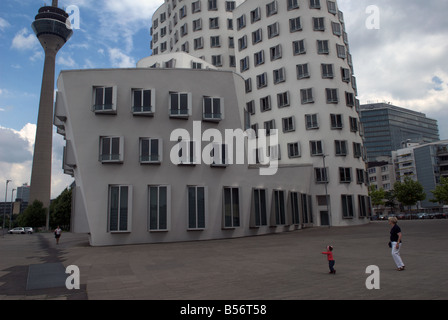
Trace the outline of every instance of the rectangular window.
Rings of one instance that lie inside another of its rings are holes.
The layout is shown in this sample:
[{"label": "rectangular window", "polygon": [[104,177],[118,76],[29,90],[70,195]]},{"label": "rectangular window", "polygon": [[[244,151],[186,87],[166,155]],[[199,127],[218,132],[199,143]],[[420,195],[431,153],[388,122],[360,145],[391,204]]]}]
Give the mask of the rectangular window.
[{"label": "rectangular window", "polygon": [[305,54],[306,53],[305,42],[304,40],[293,41],[293,53],[294,55],[298,55]]},{"label": "rectangular window", "polygon": [[205,229],[206,204],[205,202],[206,198],[206,194],[205,187],[195,186],[189,186],[188,189],[188,229],[194,230],[195,229]]},{"label": "rectangular window", "polygon": [[262,41],[262,30],[261,28],[253,32],[252,33],[252,43],[253,45],[258,43]]},{"label": "rectangular window", "polygon": [[286,224],[286,220],[285,191],[281,190],[274,190],[273,197],[274,195],[274,208],[275,224],[278,225],[282,225]]},{"label": "rectangular window", "polygon": [[108,232],[130,232],[130,221],[132,202],[132,186],[116,185],[110,185],[109,188],[108,219]]},{"label": "rectangular window", "polygon": [[162,186],[156,185],[154,186],[149,186],[148,189],[148,227],[149,231],[168,231],[170,226],[169,220],[170,218],[170,186]]},{"label": "rectangular window", "polygon": [[229,154],[228,145],[226,144],[217,143],[213,143],[213,148],[211,152],[212,163],[211,164],[212,167],[224,167],[228,166],[230,162],[229,159]]},{"label": "rectangular window", "polygon": [[345,92],[346,105],[350,107],[353,107],[355,105],[355,101],[354,94],[349,92]]},{"label": "rectangular window", "polygon": [[240,204],[239,187],[224,187],[223,190],[223,228],[235,228],[240,226]]},{"label": "rectangular window", "polygon": [[353,218],[354,214],[353,200],[353,196],[351,195],[341,195],[342,206],[343,216],[345,218]]},{"label": "rectangular window", "polygon": [[322,141],[318,140],[320,141],[310,141],[310,150],[311,156],[322,156],[323,154],[323,148]]},{"label": "rectangular window", "polygon": [[266,136],[271,136],[269,135],[276,134],[274,132],[276,128],[275,125],[275,120],[272,120],[264,122],[264,128],[266,131]]},{"label": "rectangular window", "polygon": [[258,65],[264,64],[265,59],[264,58],[264,50],[262,50],[254,54],[255,66],[260,66]]},{"label": "rectangular window", "polygon": [[312,93],[312,88],[307,88],[309,89],[302,89],[300,90],[301,94],[301,103],[303,104],[314,103],[313,92]]},{"label": "rectangular window", "polygon": [[255,227],[264,226],[268,225],[267,224],[267,191],[264,189],[254,189],[253,192],[253,207],[255,220],[254,223]]},{"label": "rectangular window", "polygon": [[283,127],[283,131],[284,133],[288,132],[292,132],[295,131],[295,123],[293,115],[292,117],[284,118],[282,120]]},{"label": "rectangular window", "polygon": [[333,64],[321,64],[322,72],[322,78],[325,79],[332,79],[334,76],[333,68]]},{"label": "rectangular window", "polygon": [[355,158],[359,158],[362,157],[362,144],[360,143],[353,143],[354,155]]},{"label": "rectangular window", "polygon": [[249,58],[247,55],[246,57],[240,60],[240,71],[243,72],[247,71],[249,68]]},{"label": "rectangular window", "polygon": [[123,143],[124,137],[100,137],[100,155],[99,160],[103,163],[123,163]]},{"label": "rectangular window", "polygon": [[287,0],[287,5],[288,11],[296,9],[300,8],[299,7],[299,5],[298,0]]},{"label": "rectangular window", "polygon": [[215,97],[204,97],[203,100],[203,120],[219,121],[223,119],[223,98]]},{"label": "rectangular window", "polygon": [[267,74],[266,72],[261,74],[256,77],[257,83],[257,88],[259,89],[267,86]]},{"label": "rectangular window", "polygon": [[359,217],[367,217],[369,212],[368,207],[369,209],[369,197],[360,195],[358,195],[359,209]]},{"label": "rectangular window", "polygon": [[196,153],[197,143],[196,141],[188,140],[183,140],[179,142],[179,150],[178,154],[179,158],[179,164],[182,165],[196,165],[197,157]]},{"label": "rectangular window", "polygon": [[278,22],[276,22],[267,26],[268,34],[268,38],[270,39],[279,35],[279,26]]},{"label": "rectangular window", "polygon": [[221,46],[220,40],[220,36],[211,36],[210,39],[210,47],[215,48],[217,48]]},{"label": "rectangular window", "polygon": [[280,44],[276,46],[270,48],[270,53],[271,61],[273,61],[282,58],[282,53],[281,46]]},{"label": "rectangular window", "polygon": [[351,132],[357,132],[358,130],[358,119],[354,117],[349,117],[350,123],[350,128]]},{"label": "rectangular window", "polygon": [[309,130],[314,129],[318,129],[319,127],[318,119],[318,115],[316,114],[307,114],[306,116],[305,114],[305,119],[306,129]]},{"label": "rectangular window", "polygon": [[209,19],[209,29],[219,29],[219,19],[218,17],[214,17]]},{"label": "rectangular window", "polygon": [[297,142],[293,143],[288,143],[288,157],[291,158],[297,158],[301,156],[300,148],[300,144]]},{"label": "rectangular window", "polygon": [[244,35],[244,36],[238,39],[239,51],[241,51],[247,48],[247,35]]},{"label": "rectangular window", "polygon": [[345,46],[337,44],[336,43],[337,54],[339,58],[344,59],[347,57],[346,52]]},{"label": "rectangular window", "polygon": [[277,98],[278,108],[281,108],[286,107],[290,105],[290,102],[289,91],[288,91],[281,93],[277,94]]},{"label": "rectangular window", "polygon": [[297,77],[298,80],[306,78],[310,78],[308,63],[306,64],[302,64],[296,65]]},{"label": "rectangular window", "polygon": [[337,36],[341,36],[342,35],[341,26],[340,24],[336,22],[332,22],[332,28],[333,34]]},{"label": "rectangular window", "polygon": [[265,96],[267,97],[260,98],[260,106],[261,112],[265,112],[266,111],[271,110],[271,97],[269,96]]},{"label": "rectangular window", "polygon": [[116,114],[116,97],[117,91],[116,87],[94,87],[94,99],[93,106],[92,110],[96,113],[111,113]]},{"label": "rectangular window", "polygon": [[339,169],[340,183],[349,183],[352,181],[351,174],[351,168],[346,168],[340,167]]},{"label": "rectangular window", "polygon": [[343,128],[343,124],[342,115],[340,114],[330,114],[331,124],[331,129],[341,129]]},{"label": "rectangular window", "polygon": [[365,182],[365,178],[366,174],[365,175],[365,170],[361,169],[356,169],[357,180],[357,184],[363,184]]},{"label": "rectangular window", "polygon": [[335,140],[335,155],[338,156],[346,156],[347,154],[347,141],[343,140]]},{"label": "rectangular window", "polygon": [[170,104],[169,108],[171,117],[188,117],[190,114],[191,98],[191,94],[189,93],[170,92]]},{"label": "rectangular window", "polygon": [[286,81],[285,70],[285,69],[283,66],[282,68],[274,70],[273,73],[274,80],[274,84],[276,84],[281,83]]},{"label": "rectangular window", "polygon": [[140,164],[157,164],[161,163],[162,159],[162,142],[160,139],[148,138],[140,138]]},{"label": "rectangular window", "polygon": [[261,18],[261,10],[259,7],[254,10],[250,12],[251,18],[251,23],[253,23],[260,20]]},{"label": "rectangular window", "polygon": [[334,14],[335,16],[338,12],[336,6],[336,2],[327,0],[327,2],[328,12]]},{"label": "rectangular window", "polygon": [[310,8],[315,9],[319,9],[321,8],[320,1],[321,0],[310,0]]},{"label": "rectangular window", "polygon": [[272,2],[267,4],[266,7],[267,17],[269,17],[277,13],[278,9],[277,5],[277,1],[276,0]]},{"label": "rectangular window", "polygon": [[294,32],[301,31],[302,29],[301,21],[300,17],[296,17],[296,18],[289,19],[290,32],[292,33]]},{"label": "rectangular window", "polygon": [[155,93],[150,89],[132,89],[132,96],[133,99],[132,104],[132,110],[134,115],[153,115],[154,111],[154,103]]},{"label": "rectangular window", "polygon": [[328,40],[317,40],[318,54],[329,54],[329,49]]},{"label": "rectangular window", "polygon": [[339,102],[338,94],[338,90],[337,89],[327,88],[326,91],[326,99],[327,103],[336,104]]},{"label": "rectangular window", "polygon": [[316,31],[325,31],[325,19],[323,17],[319,17],[317,18],[313,18],[313,30]]},{"label": "rectangular window", "polygon": [[194,41],[194,49],[196,50],[203,49],[204,45],[203,37],[198,37],[200,38],[195,38]]},{"label": "rectangular window", "polygon": [[208,0],[208,10],[210,11],[214,11],[218,10],[217,4],[217,0]]},{"label": "rectangular window", "polygon": [[315,182],[318,183],[328,183],[328,177],[327,172],[328,168],[316,168],[314,169],[315,177]]},{"label": "rectangular window", "polygon": [[292,224],[300,224],[300,193],[296,192],[290,192],[290,200],[291,210],[292,220]]}]

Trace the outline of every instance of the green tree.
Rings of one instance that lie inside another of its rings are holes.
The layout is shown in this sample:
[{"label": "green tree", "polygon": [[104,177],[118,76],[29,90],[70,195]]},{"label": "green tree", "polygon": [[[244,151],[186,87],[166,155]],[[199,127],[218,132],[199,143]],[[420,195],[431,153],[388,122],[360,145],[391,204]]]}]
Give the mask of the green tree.
[{"label": "green tree", "polygon": [[436,186],[435,190],[431,191],[434,195],[434,199],[431,199],[432,202],[437,202],[443,204],[448,204],[448,178],[442,177],[440,180],[440,184]]},{"label": "green tree", "polygon": [[379,207],[379,206],[385,204],[384,199],[386,195],[384,190],[383,188],[377,189],[376,189],[374,185],[371,185],[369,188],[369,196],[371,197],[371,201],[373,205],[377,207],[377,211]]},{"label": "green tree", "polygon": [[396,202],[395,204],[396,196],[394,190],[389,191],[385,192],[385,206],[390,208],[393,213],[395,206],[396,208]]},{"label": "green tree", "polygon": [[47,209],[43,207],[43,203],[37,200],[35,200],[32,204],[28,206],[25,210],[18,218],[18,222],[19,226],[25,227],[29,227],[38,228],[46,225],[46,215]]},{"label": "green tree", "polygon": [[71,211],[72,193],[71,189],[66,188],[55,200],[53,200],[50,206],[50,224],[53,228],[59,225],[61,228],[66,230],[70,228]]},{"label": "green tree", "polygon": [[397,199],[402,205],[410,207],[417,204],[418,201],[422,201],[426,199],[426,194],[425,194],[423,186],[417,181],[412,180],[410,177],[406,177],[404,182],[398,181],[394,184],[394,189]]}]

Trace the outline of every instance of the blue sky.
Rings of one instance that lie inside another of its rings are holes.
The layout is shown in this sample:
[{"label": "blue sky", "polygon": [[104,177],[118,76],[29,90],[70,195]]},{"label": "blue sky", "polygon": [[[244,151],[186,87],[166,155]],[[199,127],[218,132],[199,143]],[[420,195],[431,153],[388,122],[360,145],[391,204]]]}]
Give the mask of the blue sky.
[{"label": "blue sky", "polygon": [[[440,139],[448,139],[448,64],[446,60],[448,49],[448,21],[445,16],[448,11],[448,2],[444,0],[338,0],[339,7],[344,13],[361,103],[385,101],[403,107],[422,112],[439,121]],[[6,179],[14,180],[9,190],[30,181],[31,163],[43,65],[43,52],[30,26],[43,1],[29,0],[0,0],[0,198],[4,193]],[[76,6],[79,10],[79,29],[74,31],[74,35],[57,56],[56,78],[62,69],[107,68],[134,67],[137,61],[151,54],[149,29],[153,12],[162,4],[164,0],[59,0],[59,7]],[[56,135],[54,142],[52,195],[57,196],[72,180],[61,172],[61,153],[64,139]],[[369,29],[365,22],[373,23],[379,29]],[[367,9],[372,5],[376,6],[377,12]],[[47,4],[51,4],[51,0],[46,0]]]}]

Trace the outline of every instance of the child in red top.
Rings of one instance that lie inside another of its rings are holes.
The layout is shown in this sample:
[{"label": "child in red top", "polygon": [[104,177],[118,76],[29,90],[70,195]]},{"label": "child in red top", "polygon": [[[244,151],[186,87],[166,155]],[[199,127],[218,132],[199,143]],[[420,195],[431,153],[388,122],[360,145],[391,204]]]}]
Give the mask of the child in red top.
[{"label": "child in red top", "polygon": [[330,272],[328,273],[333,274],[337,273],[336,272],[335,268],[334,270],[335,261],[333,257],[333,252],[332,254],[333,248],[332,246],[327,246],[327,250],[326,252],[322,252],[322,254],[326,254],[328,259]]}]

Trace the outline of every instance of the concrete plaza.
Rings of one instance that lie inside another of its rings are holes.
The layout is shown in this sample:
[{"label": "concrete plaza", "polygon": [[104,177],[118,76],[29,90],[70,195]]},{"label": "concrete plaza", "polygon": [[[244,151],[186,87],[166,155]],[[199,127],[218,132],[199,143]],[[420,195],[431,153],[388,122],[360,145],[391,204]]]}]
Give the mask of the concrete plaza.
[{"label": "concrete plaza", "polygon": [[[406,266],[406,271],[397,272],[387,245],[390,227],[386,222],[373,222],[363,226],[331,228],[315,228],[280,234],[236,239],[196,242],[106,247],[89,247],[86,235],[63,233],[60,244],[56,245],[52,234],[6,235],[0,239],[0,299],[25,299],[42,300],[53,299],[126,300],[304,300],[338,299],[347,300],[369,299],[420,300],[448,299],[448,277],[445,270],[448,265],[448,220],[399,221],[403,234],[402,258]],[[30,290],[30,266],[59,263],[64,266],[75,265],[80,269],[81,290],[70,290],[61,286]],[[370,290],[366,289],[366,268],[371,265],[378,266],[380,271],[380,290]],[[329,244],[334,245],[334,251],[336,275],[328,274],[328,264],[325,255],[321,254]]]}]

